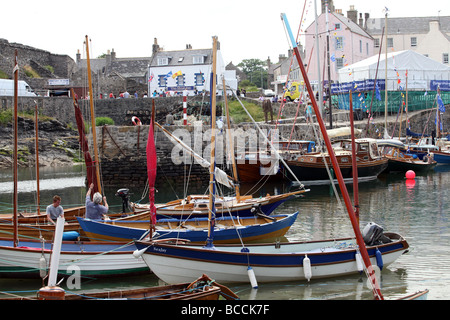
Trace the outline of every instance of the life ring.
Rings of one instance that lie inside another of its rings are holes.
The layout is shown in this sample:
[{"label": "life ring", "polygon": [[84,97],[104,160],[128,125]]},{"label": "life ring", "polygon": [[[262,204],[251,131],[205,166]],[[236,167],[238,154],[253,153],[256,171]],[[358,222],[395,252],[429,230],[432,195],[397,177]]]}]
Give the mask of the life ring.
[{"label": "life ring", "polygon": [[132,120],[133,125],[142,125],[142,124],[139,118],[135,116],[134,117],[133,115]]}]

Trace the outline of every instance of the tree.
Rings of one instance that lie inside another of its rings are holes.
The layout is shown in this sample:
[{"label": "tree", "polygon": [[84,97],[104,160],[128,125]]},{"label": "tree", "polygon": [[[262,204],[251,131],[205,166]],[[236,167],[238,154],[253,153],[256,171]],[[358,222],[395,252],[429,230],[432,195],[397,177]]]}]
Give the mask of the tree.
[{"label": "tree", "polygon": [[240,67],[250,81],[260,88],[267,88],[267,71],[266,67],[265,62],[259,59],[245,59],[236,66]]}]

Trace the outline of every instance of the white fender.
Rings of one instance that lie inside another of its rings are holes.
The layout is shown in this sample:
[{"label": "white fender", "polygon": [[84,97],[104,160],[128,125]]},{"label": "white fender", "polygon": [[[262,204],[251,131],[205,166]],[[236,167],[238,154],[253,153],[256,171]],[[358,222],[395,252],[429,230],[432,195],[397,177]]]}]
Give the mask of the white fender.
[{"label": "white fender", "polygon": [[253,269],[249,266],[247,270],[248,275],[251,285],[253,289],[257,289],[258,287],[257,281],[254,273]]},{"label": "white fender", "polygon": [[303,260],[303,266],[305,278],[306,278],[309,282],[312,277],[312,273],[311,264],[310,260],[306,254],[305,257]]},{"label": "white fender", "polygon": [[360,273],[362,273],[364,269],[363,268],[362,256],[361,255],[359,251],[356,251],[355,255],[356,265],[357,263],[357,268]]}]

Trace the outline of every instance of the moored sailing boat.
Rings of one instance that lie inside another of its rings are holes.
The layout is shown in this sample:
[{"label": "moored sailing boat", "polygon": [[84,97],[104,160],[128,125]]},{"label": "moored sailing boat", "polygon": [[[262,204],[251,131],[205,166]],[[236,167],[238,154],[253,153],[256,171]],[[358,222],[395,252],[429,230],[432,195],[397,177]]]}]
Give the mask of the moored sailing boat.
[{"label": "moored sailing boat", "polygon": [[[239,246],[212,246],[212,240],[204,247],[136,241],[137,250],[136,256],[142,255],[148,265],[156,275],[165,281],[176,282],[183,276],[192,277],[195,272],[206,269],[216,271],[212,277],[229,281],[250,281],[253,287],[257,287],[257,280],[264,282],[297,280],[335,276],[358,272],[357,262],[361,256],[366,267],[372,283],[375,296],[382,299],[372,265],[375,261],[377,255],[382,257],[383,262],[390,264],[407,250],[408,246],[405,240],[397,234],[385,234],[386,238],[377,246],[368,246],[368,252],[354,215],[346,187],[317,106],[314,100],[313,105],[323,135],[334,167],[356,237],[356,242],[350,239],[342,240],[350,245],[339,246],[340,240],[307,242],[303,243],[268,244]],[[310,95],[314,96],[297,48],[296,41],[291,41]],[[287,21],[283,15],[286,25]]]}]

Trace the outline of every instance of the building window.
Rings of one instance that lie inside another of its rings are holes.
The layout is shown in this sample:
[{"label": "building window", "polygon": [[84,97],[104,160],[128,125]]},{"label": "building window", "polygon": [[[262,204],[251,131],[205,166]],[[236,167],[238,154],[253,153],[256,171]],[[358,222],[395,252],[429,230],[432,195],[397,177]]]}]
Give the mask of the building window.
[{"label": "building window", "polygon": [[184,86],[184,75],[179,75],[181,76],[177,76],[176,80],[177,86]]},{"label": "building window", "polygon": [[195,55],[197,56],[193,56],[193,63],[196,64],[203,64],[204,62],[204,56],[202,55]]},{"label": "building window", "polygon": [[166,76],[168,75],[165,74],[163,75],[159,75],[158,77],[158,81],[159,87],[166,87],[166,78],[167,80]]},{"label": "building window", "polygon": [[341,24],[340,23],[336,23],[335,26],[335,30],[341,30]]},{"label": "building window", "polygon": [[366,43],[366,55],[369,55],[369,43]]},{"label": "building window", "polygon": [[411,37],[411,47],[416,47],[417,45],[417,38],[415,37]]},{"label": "building window", "polygon": [[443,64],[448,64],[449,62],[449,54],[447,53],[443,53]]},{"label": "building window", "polygon": [[338,50],[343,50],[344,46],[344,42],[343,37],[336,37],[335,40],[335,49]]},{"label": "building window", "polygon": [[375,40],[374,38],[374,46],[375,48],[379,48],[380,46],[380,39],[376,38]]},{"label": "building window", "polygon": [[169,61],[167,60],[170,60],[166,57],[160,57],[162,58],[158,58],[157,62],[158,66],[168,65]]},{"label": "building window", "polygon": [[196,73],[195,76],[195,85],[197,86],[201,86],[203,85],[205,80],[204,81],[203,73]]},{"label": "building window", "polygon": [[393,48],[394,46],[393,42],[393,38],[388,38],[387,41],[387,47],[389,48]]},{"label": "building window", "polygon": [[342,58],[336,58],[336,68],[339,69],[343,67],[344,65],[343,61],[345,60]]}]

